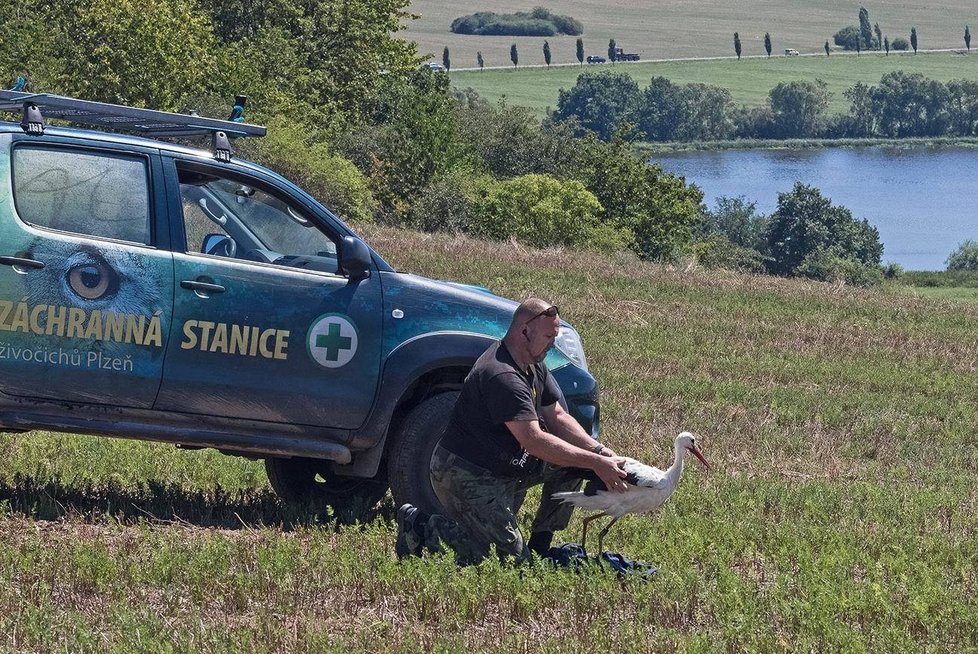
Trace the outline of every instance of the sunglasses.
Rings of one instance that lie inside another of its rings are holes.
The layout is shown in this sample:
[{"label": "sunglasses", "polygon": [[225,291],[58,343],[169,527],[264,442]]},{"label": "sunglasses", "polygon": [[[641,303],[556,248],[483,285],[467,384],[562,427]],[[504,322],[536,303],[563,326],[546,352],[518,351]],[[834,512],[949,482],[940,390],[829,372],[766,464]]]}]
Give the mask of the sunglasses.
[{"label": "sunglasses", "polygon": [[553,305],[537,314],[530,319],[526,321],[526,325],[540,317],[545,316],[552,318],[558,316],[559,310],[557,306]]}]

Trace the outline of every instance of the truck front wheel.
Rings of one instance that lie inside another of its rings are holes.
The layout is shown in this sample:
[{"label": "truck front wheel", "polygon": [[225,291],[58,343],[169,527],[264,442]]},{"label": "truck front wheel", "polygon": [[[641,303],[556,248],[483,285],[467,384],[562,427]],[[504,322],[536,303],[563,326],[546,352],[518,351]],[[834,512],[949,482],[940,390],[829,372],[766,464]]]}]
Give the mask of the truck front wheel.
[{"label": "truck front wheel", "polygon": [[346,508],[358,503],[368,508],[376,504],[386,493],[388,485],[382,474],[369,479],[339,476],[332,472],[329,461],[307,458],[296,457],[292,458],[265,458],[265,468],[270,484],[277,495],[287,501],[305,503],[311,502],[328,504],[336,509]]},{"label": "truck front wheel", "polygon": [[395,506],[410,503],[430,513],[444,513],[443,508],[431,486],[429,469],[433,451],[449,420],[459,393],[453,391],[435,395],[424,400],[406,415],[398,428],[388,456],[388,475]]}]

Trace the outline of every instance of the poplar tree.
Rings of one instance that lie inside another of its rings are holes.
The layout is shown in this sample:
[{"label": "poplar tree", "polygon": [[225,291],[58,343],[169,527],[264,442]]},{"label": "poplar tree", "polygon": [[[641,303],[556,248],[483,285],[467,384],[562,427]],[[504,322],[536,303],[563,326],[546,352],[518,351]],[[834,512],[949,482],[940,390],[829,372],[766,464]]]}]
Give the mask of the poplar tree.
[{"label": "poplar tree", "polygon": [[884,37],[884,47],[886,54],[886,56],[888,56],[890,49],[890,43],[888,37]]},{"label": "poplar tree", "polygon": [[873,40],[873,31],[869,19],[867,10],[863,7],[860,7],[858,15],[860,36],[862,41],[862,45],[867,48],[872,48]]},{"label": "poplar tree", "polygon": [[582,38],[578,38],[576,42],[576,56],[578,61],[581,66],[583,66],[585,55],[583,40]]},{"label": "poplar tree", "polygon": [[734,47],[737,58],[740,60],[742,51],[742,47],[739,35],[739,33],[735,32],[734,37]]},{"label": "poplar tree", "polygon": [[964,39],[967,49],[970,53],[971,34],[968,26],[966,24],[964,35]]},{"label": "poplar tree", "polygon": [[477,63],[480,69],[481,73],[484,68],[484,60],[481,51],[477,51]]},{"label": "poplar tree", "polygon": [[915,54],[917,53],[918,44],[916,28],[912,26],[911,30],[910,39],[911,45],[913,49]]},{"label": "poplar tree", "polygon": [[882,48],[883,37],[882,36],[881,29],[878,23],[874,23],[875,42],[872,48],[878,50]]},{"label": "poplar tree", "polygon": [[515,69],[518,67],[518,59],[519,61],[517,46],[514,42],[510,49],[510,57]]},{"label": "poplar tree", "polygon": [[769,33],[765,33],[764,42],[764,46],[768,57],[772,56],[771,55],[772,49],[772,45],[771,38]]},{"label": "poplar tree", "polygon": [[551,63],[551,50],[549,44],[549,42],[545,40],[543,46],[543,51],[544,59],[548,69],[549,70]]},{"label": "poplar tree", "polygon": [[446,71],[450,71],[451,64],[450,59],[449,49],[446,45],[443,50],[442,61],[444,67]]},{"label": "poplar tree", "polygon": [[616,60],[615,53],[616,46],[616,42],[613,38],[609,40],[608,51],[608,59],[613,62],[617,61]]},{"label": "poplar tree", "polygon": [[830,55],[830,48],[828,40],[826,40],[824,45],[824,49],[827,57]]}]

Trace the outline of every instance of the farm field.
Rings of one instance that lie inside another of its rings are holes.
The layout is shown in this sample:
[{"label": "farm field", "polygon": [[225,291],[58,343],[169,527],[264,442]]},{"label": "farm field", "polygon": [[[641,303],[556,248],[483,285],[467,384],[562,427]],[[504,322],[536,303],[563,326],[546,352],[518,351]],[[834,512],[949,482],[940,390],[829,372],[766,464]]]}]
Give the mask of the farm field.
[{"label": "farm field", "polygon": [[[583,22],[586,54],[604,54],[611,38],[628,51],[638,53],[644,59],[659,59],[733,55],[733,33],[740,33],[745,55],[764,55],[763,40],[765,32],[770,32],[775,54],[792,47],[803,53],[821,53],[824,42],[843,27],[857,24],[860,4],[843,0],[828,0],[814,4],[800,0],[764,0],[760,2],[717,1],[705,3],[665,0],[651,4],[637,0],[614,2],[591,0],[566,0],[557,4],[543,5],[556,13],[569,15]],[[543,63],[542,52],[543,37],[469,36],[452,34],[448,28],[455,18],[480,11],[503,13],[526,11],[542,3],[519,0],[497,0],[488,5],[475,1],[413,0],[408,10],[421,18],[406,22],[402,36],[418,43],[420,52],[440,62],[443,48],[449,46],[454,68],[476,67],[476,53],[481,50],[487,66],[510,66],[509,47],[515,42],[525,63]],[[867,6],[871,23],[878,23],[891,42],[898,36],[908,40],[911,27],[916,27],[921,49],[964,48],[963,36],[965,24],[975,28],[978,18],[973,0],[948,0],[937,5],[916,3],[905,0],[892,0]],[[576,36],[549,37],[555,63],[575,63]]]},{"label": "farm field", "polygon": [[[942,53],[898,54],[864,53],[860,55],[835,53],[827,57],[783,57],[694,61],[650,62],[586,65],[582,69],[626,72],[635,79],[641,89],[646,87],[653,76],[664,76],[677,83],[702,83],[730,89],[734,103],[755,106],[766,105],[770,89],[783,81],[823,79],[832,94],[829,112],[847,112],[849,104],[842,93],[857,82],[875,86],[885,73],[901,70],[945,82],[952,79],[978,80],[978,51],[970,55],[947,52]],[[450,73],[452,85],[459,88],[471,87],[490,102],[504,100],[509,104],[531,107],[542,116],[548,108],[556,108],[559,90],[573,87],[582,67],[565,67],[472,71],[455,71]]]},{"label": "farm field", "polygon": [[[42,433],[0,434],[0,651],[378,652],[467,651],[493,652],[964,651],[978,643],[978,502],[976,498],[978,391],[978,302],[778,279],[662,267],[631,259],[523,247],[374,227],[364,230],[366,238],[398,269],[488,286],[503,296],[548,296],[582,333],[591,369],[602,385],[603,439],[618,451],[664,466],[677,431],[694,430],[713,468],[709,473],[691,461],[672,503],[654,517],[625,517],[608,536],[607,547],[661,566],[652,583],[618,579],[600,570],[506,569],[492,562],[462,570],[442,556],[399,563],[394,559],[394,508],[388,499],[373,512],[312,515],[274,499],[259,463],[154,444]],[[583,513],[557,539],[578,541]]]}]

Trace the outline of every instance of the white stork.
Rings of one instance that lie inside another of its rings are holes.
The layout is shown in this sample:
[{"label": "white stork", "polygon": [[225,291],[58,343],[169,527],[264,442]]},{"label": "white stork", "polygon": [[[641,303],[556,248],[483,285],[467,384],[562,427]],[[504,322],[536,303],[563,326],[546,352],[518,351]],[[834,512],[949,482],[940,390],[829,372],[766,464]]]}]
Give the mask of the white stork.
[{"label": "white stork", "polygon": [[596,510],[601,512],[583,519],[582,547],[586,549],[586,534],[590,522],[604,516],[611,516],[612,520],[600,531],[598,539],[598,552],[602,551],[603,539],[611,527],[624,515],[630,513],[649,513],[661,507],[670,497],[678,485],[683,468],[684,459],[687,451],[696,456],[708,470],[709,465],[696,444],[694,436],[688,432],[682,432],[677,436],[674,446],[675,456],[673,464],[665,471],[644,464],[634,459],[626,458],[623,468],[627,474],[626,481],[629,485],[626,491],[621,493],[609,492],[599,478],[589,481],[583,491],[554,493],[552,497],[574,505],[583,509]]}]

